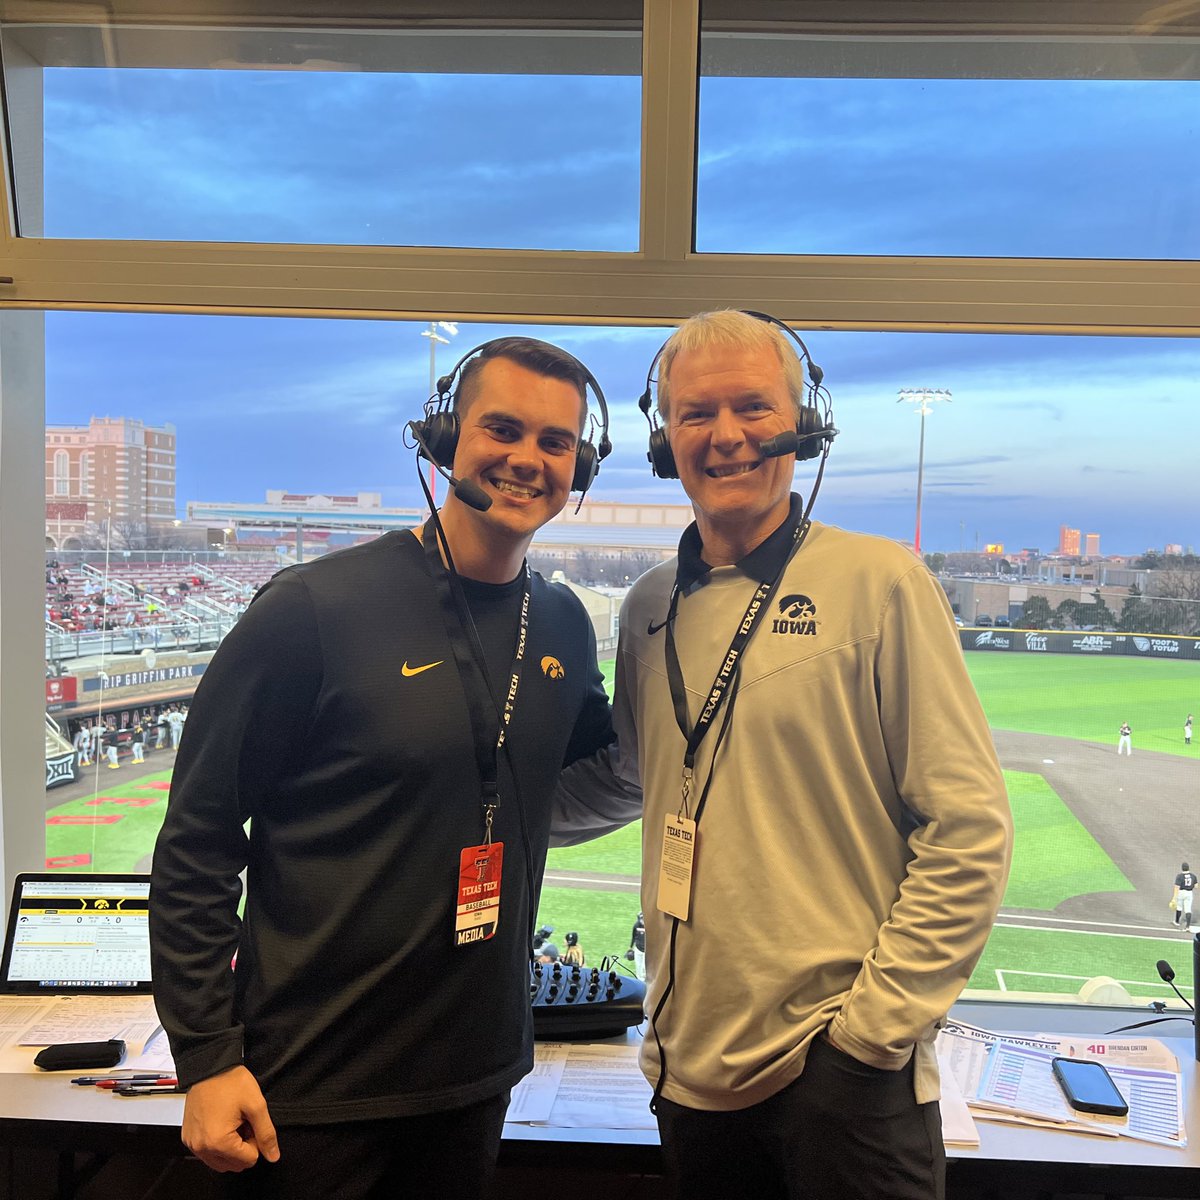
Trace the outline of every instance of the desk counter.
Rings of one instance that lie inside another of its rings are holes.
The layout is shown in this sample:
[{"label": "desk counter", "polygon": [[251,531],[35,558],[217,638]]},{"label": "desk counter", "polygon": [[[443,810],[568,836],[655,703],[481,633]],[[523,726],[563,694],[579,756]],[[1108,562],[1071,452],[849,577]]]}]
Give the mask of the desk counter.
[{"label": "desk counter", "polygon": [[[1200,1082],[1191,1035],[1161,1037],[1178,1059],[1182,1073],[1189,1146],[1180,1148],[980,1121],[981,1145],[977,1148],[949,1148],[949,1182],[963,1186],[1020,1188],[1159,1196],[1200,1196],[1200,1121],[1197,1116]],[[70,1084],[68,1073],[54,1075],[10,1074],[0,1076],[0,1144],[119,1153],[183,1154],[179,1136],[184,1097],[173,1095],[125,1098]],[[501,1165],[557,1165],[651,1175],[659,1171],[657,1136],[653,1130],[560,1129],[507,1124],[501,1152]],[[1103,1033],[1138,1017],[1130,1011],[1079,1007],[1067,1009],[962,1002],[953,1011],[957,1018],[982,1027],[1026,1032]],[[1165,1028],[1187,1029],[1181,1021]],[[1137,1032],[1156,1035],[1155,1027]]]}]

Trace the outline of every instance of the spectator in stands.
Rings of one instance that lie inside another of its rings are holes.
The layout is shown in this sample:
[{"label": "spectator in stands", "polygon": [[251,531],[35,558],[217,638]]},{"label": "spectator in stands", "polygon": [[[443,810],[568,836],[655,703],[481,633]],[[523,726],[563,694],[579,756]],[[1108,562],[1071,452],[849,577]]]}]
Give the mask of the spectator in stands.
[{"label": "spectator in stands", "polygon": [[[589,616],[573,593],[528,571],[524,558],[536,530],[563,510],[578,470],[589,467],[596,448],[582,442],[589,375],[574,358],[544,343],[516,337],[487,344],[463,369],[451,411],[439,413],[436,456],[451,461],[457,483],[422,531],[398,531],[281,571],[228,633],[200,680],[176,763],[168,811],[154,854],[150,920],[155,997],[181,1082],[188,1087],[182,1137],[193,1153],[218,1170],[254,1169],[254,1196],[354,1199],[399,1194],[470,1200],[486,1195],[510,1088],[533,1065],[527,942],[551,828],[577,841],[636,817],[640,798],[627,794],[612,808],[587,809],[555,791],[564,764],[588,761],[612,742],[609,715]],[[475,906],[474,897],[498,899],[498,921]],[[237,914],[241,869],[247,869],[245,922]],[[228,964],[240,945],[236,980]]]},{"label": "spectator in stands", "polygon": [[140,602],[143,599],[144,591],[136,581],[132,583],[132,591],[135,600]]},{"label": "spectator in stands", "polygon": [[179,582],[178,589],[179,593],[186,596],[187,593],[191,590],[191,586],[186,578]]}]

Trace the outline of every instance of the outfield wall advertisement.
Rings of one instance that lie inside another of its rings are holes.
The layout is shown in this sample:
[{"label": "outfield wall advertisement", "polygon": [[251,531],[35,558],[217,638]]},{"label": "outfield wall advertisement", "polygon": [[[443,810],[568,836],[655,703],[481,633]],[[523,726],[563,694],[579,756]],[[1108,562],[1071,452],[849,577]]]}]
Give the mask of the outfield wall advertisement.
[{"label": "outfield wall advertisement", "polygon": [[1200,638],[1099,632],[961,628],[959,632],[962,649],[967,650],[1096,655],[1120,655],[1145,658],[1200,659]]}]

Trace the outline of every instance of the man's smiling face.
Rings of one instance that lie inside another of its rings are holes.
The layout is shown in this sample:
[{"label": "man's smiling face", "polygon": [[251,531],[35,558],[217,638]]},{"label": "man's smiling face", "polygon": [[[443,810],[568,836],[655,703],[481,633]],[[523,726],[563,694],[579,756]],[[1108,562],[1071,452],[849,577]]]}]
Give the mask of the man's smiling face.
[{"label": "man's smiling face", "polygon": [[570,491],[586,405],[573,383],[537,373],[507,358],[496,358],[487,362],[477,374],[469,401],[459,409],[460,433],[453,466],[455,477],[473,481],[492,502],[491,508],[476,517],[490,526],[495,536],[525,539],[564,509]]},{"label": "man's smiling face", "polygon": [[680,352],[671,363],[668,435],[683,487],[694,506],[702,539],[708,530],[721,529],[726,536],[756,546],[787,517],[795,457],[762,458],[759,443],[796,427],[796,410],[777,354],[769,344],[758,347],[712,346]]}]

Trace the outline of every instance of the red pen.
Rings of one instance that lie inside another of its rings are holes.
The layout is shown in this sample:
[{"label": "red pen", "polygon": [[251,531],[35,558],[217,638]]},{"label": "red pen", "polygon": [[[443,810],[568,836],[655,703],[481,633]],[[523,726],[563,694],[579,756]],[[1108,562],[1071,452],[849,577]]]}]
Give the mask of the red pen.
[{"label": "red pen", "polygon": [[164,1085],[178,1086],[177,1078],[161,1076],[132,1079],[109,1079],[97,1081],[95,1087],[103,1089],[113,1089],[133,1084],[140,1087]]}]

